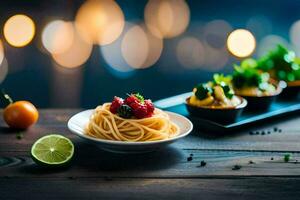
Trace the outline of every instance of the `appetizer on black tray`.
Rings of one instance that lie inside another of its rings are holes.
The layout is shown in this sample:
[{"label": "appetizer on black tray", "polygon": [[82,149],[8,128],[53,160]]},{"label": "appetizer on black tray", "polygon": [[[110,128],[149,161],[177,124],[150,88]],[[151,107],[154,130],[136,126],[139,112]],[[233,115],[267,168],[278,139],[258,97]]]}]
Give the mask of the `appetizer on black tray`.
[{"label": "appetizer on black tray", "polygon": [[285,81],[287,86],[284,90],[280,96],[286,98],[295,98],[299,97],[300,87],[300,58],[296,57],[295,52],[287,50],[286,48],[281,45],[277,45],[276,48],[270,51],[264,56],[259,59],[257,63],[258,64],[258,68],[262,70],[270,73],[271,77],[279,81]]},{"label": "appetizer on black tray", "polygon": [[248,109],[268,109],[275,100],[278,95],[282,92],[282,88],[278,85],[276,81],[272,80],[268,72],[263,72],[257,69],[257,62],[253,59],[247,59],[242,61],[240,66],[236,65],[234,67],[234,71],[232,77],[232,82],[235,93],[247,99],[248,103]]},{"label": "appetizer on black tray", "polygon": [[201,118],[210,120],[218,122],[232,122],[236,120],[240,115],[243,110],[247,104],[247,101],[243,98],[235,95],[234,91],[231,86],[231,77],[215,74],[214,76],[214,80],[209,82],[200,84],[196,86],[193,90],[193,95],[186,99],[186,105],[187,109],[192,116],[196,116]]}]

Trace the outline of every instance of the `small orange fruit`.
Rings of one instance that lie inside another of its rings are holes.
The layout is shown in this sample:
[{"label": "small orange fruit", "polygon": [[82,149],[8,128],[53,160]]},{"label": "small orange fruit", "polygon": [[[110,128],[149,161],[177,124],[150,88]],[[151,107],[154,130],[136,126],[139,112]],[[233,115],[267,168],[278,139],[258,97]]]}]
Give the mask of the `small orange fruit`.
[{"label": "small orange fruit", "polygon": [[3,116],[5,121],[11,128],[24,129],[25,129],[34,124],[37,122],[39,115],[38,111],[35,106],[31,103],[27,101],[17,101],[15,102],[10,104],[4,109]]}]

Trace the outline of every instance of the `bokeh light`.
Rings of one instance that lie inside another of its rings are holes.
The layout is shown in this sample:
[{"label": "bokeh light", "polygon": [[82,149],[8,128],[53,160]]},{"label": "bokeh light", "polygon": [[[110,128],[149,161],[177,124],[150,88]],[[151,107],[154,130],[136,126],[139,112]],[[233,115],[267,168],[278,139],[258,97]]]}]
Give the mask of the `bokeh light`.
[{"label": "bokeh light", "polygon": [[2,41],[0,39],[0,63],[2,63],[4,59],[5,54],[4,53],[4,49]]},{"label": "bokeh light", "polygon": [[8,63],[6,58],[4,58],[1,63],[0,66],[0,83],[2,83],[5,79],[7,77],[8,71]]},{"label": "bokeh light", "polygon": [[151,66],[157,62],[161,55],[163,50],[163,41],[162,39],[157,37],[150,32],[145,25],[143,25],[141,26],[146,34],[149,46],[147,59],[146,60],[141,67],[144,68],[150,67]]},{"label": "bokeh light", "polygon": [[300,20],[299,20],[295,22],[294,22],[291,27],[290,30],[290,39],[293,45],[299,50],[300,50]]},{"label": "bokeh light", "polygon": [[173,1],[165,0],[149,0],[145,8],[144,19],[145,17],[145,22],[149,30],[156,36],[162,38],[170,38],[175,37],[183,33],[186,29],[189,23],[190,19],[190,11],[188,6],[185,0],[171,0]]},{"label": "bokeh light", "polygon": [[184,67],[192,69],[199,68],[204,64],[205,58],[204,60],[205,54],[205,52],[204,47],[200,40],[194,37],[183,37],[178,43],[176,48],[176,52],[177,58],[181,65],[185,66]]},{"label": "bokeh light", "polygon": [[130,28],[134,26],[134,25],[128,22],[126,22],[124,28],[124,30],[118,39],[112,43],[108,45],[101,46],[100,48],[100,52],[103,58],[107,64],[108,65],[107,67],[110,72],[117,77],[121,78],[125,78],[129,77],[133,74],[134,70],[124,59],[122,55],[121,49],[121,45],[123,38],[125,34]]},{"label": "bokeh light", "polygon": [[291,47],[287,40],[280,36],[276,35],[269,35],[265,37],[259,42],[257,49],[257,54],[259,57],[264,55],[270,51],[272,49],[277,48],[275,47],[279,44],[281,44],[290,49]]},{"label": "bokeh light", "polygon": [[124,15],[120,7],[115,1],[111,0],[87,0],[80,8],[76,16],[76,25],[78,30],[81,35],[87,42],[91,42],[95,44],[104,45],[109,44],[116,40],[119,37],[123,30],[125,22],[124,19]]},{"label": "bokeh light", "polygon": [[204,43],[205,53],[205,66],[206,66],[205,70],[214,72],[217,71],[218,71],[225,67],[229,59],[228,53],[226,49],[226,48],[221,49],[217,49],[212,47],[206,43]]},{"label": "bokeh light", "polygon": [[32,19],[25,15],[19,14],[11,17],[5,22],[4,27],[4,36],[7,42],[11,45],[15,47],[21,47],[25,46],[31,42],[35,34],[35,25]]},{"label": "bokeh light", "polygon": [[72,68],[80,66],[85,63],[90,56],[92,51],[92,44],[89,43],[85,41],[77,31],[73,23],[72,27],[74,35],[72,44],[70,46],[67,50],[62,53],[58,54],[52,54],[52,56],[56,63],[63,67]]},{"label": "bokeh light", "polygon": [[67,22],[60,20],[55,20],[46,25],[42,33],[42,43],[45,48],[49,52],[52,54],[60,54],[68,50],[72,44],[74,39],[74,32],[73,25],[71,22]]},{"label": "bokeh light", "polygon": [[263,15],[255,15],[248,20],[246,24],[246,29],[250,31],[255,37],[257,41],[258,41],[268,34],[272,33],[272,29],[273,29],[271,20],[265,16]]},{"label": "bokeh light", "polygon": [[204,37],[207,44],[214,48],[224,48],[226,44],[226,40],[228,35],[232,30],[232,29],[231,25],[227,22],[223,20],[213,20],[205,25],[204,28]]},{"label": "bokeh light", "polygon": [[154,36],[149,32],[147,30],[145,26],[141,25],[135,25],[128,30],[125,34],[121,44],[121,49],[122,55],[127,63],[132,67],[137,69],[146,68],[154,64],[159,58],[161,54],[163,48],[163,44],[162,40]]},{"label": "bokeh light", "polygon": [[131,66],[135,68],[140,68],[146,60],[148,55],[149,48],[149,44],[147,39],[147,35],[141,27],[137,25],[135,25],[129,30],[127,32],[124,37],[122,42],[121,47],[122,54],[127,63]]},{"label": "bokeh light", "polygon": [[250,56],[253,52],[255,50],[256,42],[254,37],[250,31],[243,29],[237,29],[230,33],[230,34],[227,39],[227,47],[230,53],[232,53],[234,56],[239,57],[241,58]]}]

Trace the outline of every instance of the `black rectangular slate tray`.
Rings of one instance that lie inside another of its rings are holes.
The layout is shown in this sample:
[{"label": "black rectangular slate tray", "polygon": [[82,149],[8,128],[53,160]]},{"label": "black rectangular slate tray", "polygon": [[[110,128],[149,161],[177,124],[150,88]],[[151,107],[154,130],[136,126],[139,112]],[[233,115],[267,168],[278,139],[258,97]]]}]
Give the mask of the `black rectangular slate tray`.
[{"label": "black rectangular slate tray", "polygon": [[185,99],[191,95],[191,92],[190,92],[159,100],[153,103],[159,108],[177,113],[187,117],[191,119],[195,126],[202,128],[205,130],[214,131],[229,131],[236,130],[252,126],[271,119],[277,118],[281,118],[284,116],[300,113],[300,99],[288,100],[283,100],[277,99],[277,101],[273,103],[269,109],[264,111],[244,111],[240,117],[233,123],[220,124],[209,120],[206,120],[189,116],[189,114],[185,106]]}]

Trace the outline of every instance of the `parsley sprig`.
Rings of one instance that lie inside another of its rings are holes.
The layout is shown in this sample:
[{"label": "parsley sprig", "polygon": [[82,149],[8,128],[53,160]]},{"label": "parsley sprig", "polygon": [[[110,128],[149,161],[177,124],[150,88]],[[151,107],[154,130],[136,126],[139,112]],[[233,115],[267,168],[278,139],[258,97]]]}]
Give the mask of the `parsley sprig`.
[{"label": "parsley sprig", "polygon": [[224,76],[224,74],[214,74],[213,79],[214,85],[220,85],[222,88],[226,97],[230,99],[233,97],[234,93],[233,89],[231,87],[232,77],[228,75],[229,76]]},{"label": "parsley sprig", "polygon": [[211,87],[209,87],[209,85],[205,83],[204,84],[200,84],[195,87],[195,96],[200,100],[202,100],[208,97],[208,95],[213,93],[213,91]]},{"label": "parsley sprig", "polygon": [[269,72],[271,73],[274,78],[281,80],[287,81],[291,81],[300,80],[300,58],[296,57],[296,56],[295,52],[287,50],[288,49],[283,46],[279,44],[275,48],[259,59],[257,63],[258,68],[264,71]]},{"label": "parsley sprig", "polygon": [[270,75],[266,72],[262,72],[257,68],[257,64],[256,60],[252,59],[244,59],[246,60],[242,61],[240,66],[236,65],[234,65],[234,69],[232,81],[233,85],[237,88],[250,87],[256,87],[263,91],[267,91],[271,89],[270,87],[274,87],[273,86],[269,84]]},{"label": "parsley sprig", "polygon": [[144,97],[139,93],[135,93],[134,96],[138,99],[140,99],[138,100],[142,103],[144,103]]},{"label": "parsley sprig", "polygon": [[231,83],[232,77],[230,76],[225,76],[222,74],[214,74],[213,79],[213,81],[207,83],[203,83],[196,86],[195,89],[195,96],[200,100],[202,100],[206,98],[210,95],[212,95],[214,94],[213,87],[218,85],[222,87],[223,90],[226,97],[230,99],[233,97],[234,93],[233,88],[232,90]]}]

